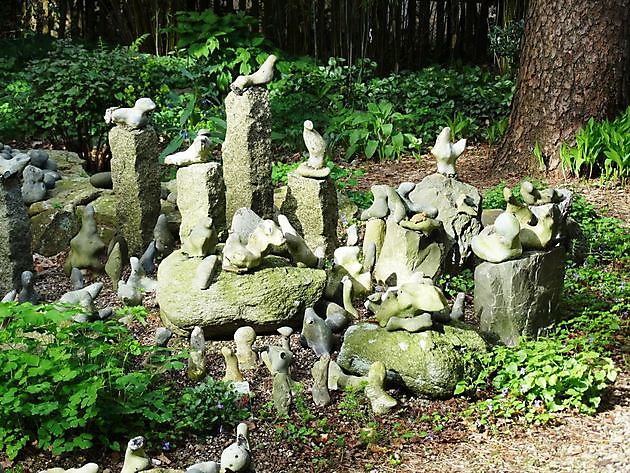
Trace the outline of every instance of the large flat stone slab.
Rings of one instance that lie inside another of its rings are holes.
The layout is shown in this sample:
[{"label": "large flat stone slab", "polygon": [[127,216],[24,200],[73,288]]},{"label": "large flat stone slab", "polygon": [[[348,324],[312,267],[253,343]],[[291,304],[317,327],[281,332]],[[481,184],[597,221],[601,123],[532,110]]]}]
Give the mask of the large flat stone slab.
[{"label": "large flat stone slab", "polygon": [[234,331],[241,326],[250,325],[259,333],[272,333],[281,325],[301,326],[304,308],[314,305],[322,295],[326,279],[325,270],[292,267],[284,258],[268,256],[256,271],[240,275],[221,270],[207,290],[193,289],[192,283],[197,267],[203,258],[189,258],[179,250],[170,255],[158,266],[158,280],[157,299],[164,324],[180,333],[190,331],[196,326],[203,326],[206,337],[224,337],[233,335]]}]

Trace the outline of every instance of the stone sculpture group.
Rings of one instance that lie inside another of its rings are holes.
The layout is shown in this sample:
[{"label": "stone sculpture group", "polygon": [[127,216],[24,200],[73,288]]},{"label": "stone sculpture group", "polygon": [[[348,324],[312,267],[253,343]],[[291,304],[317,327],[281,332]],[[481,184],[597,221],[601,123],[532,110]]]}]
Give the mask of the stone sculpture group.
[{"label": "stone sculpture group", "polygon": [[[271,178],[271,115],[266,84],[272,79],[275,57],[270,55],[255,74],[237,77],[226,100],[227,131],[220,163],[212,160],[209,132],[201,129],[187,149],[167,156],[164,163],[178,167],[176,180],[164,191],[159,183],[158,140],[149,120],[156,103],[141,97],[132,108],[111,107],[104,117],[113,126],[109,135],[112,158],[111,185],[115,202],[118,232],[106,242],[101,237],[93,203],[85,206],[77,234],[70,240],[65,269],[73,282],[73,290],[63,295],[58,303],[82,306],[77,321],[111,316],[112,308],[98,309],[95,302],[103,286],[100,282],[84,286],[84,278],[105,271],[123,304],[140,305],[146,293],[155,292],[164,325],[155,332],[155,344],[166,347],[173,334],[189,336],[188,378],[197,382],[206,378],[206,337],[234,336],[235,350],[225,345],[221,351],[226,366],[224,380],[249,393],[248,374],[265,364],[272,379],[272,403],[279,414],[287,414],[300,387],[291,375],[293,327],[301,327],[299,342],[318,357],[311,370],[313,403],[324,407],[331,402],[331,392],[348,386],[363,389],[374,413],[381,416],[398,404],[386,389],[398,383],[417,395],[441,398],[450,396],[457,382],[476,368],[465,362],[462,352],[487,350],[488,338],[514,345],[552,323],[562,284],[564,249],[570,226],[571,193],[564,189],[537,190],[529,181],[521,185],[522,205],[505,189],[506,209],[482,229],[481,197],[476,188],[457,180],[456,159],[465,151],[465,139],[452,144],[450,128],[441,130],[431,151],[437,162],[437,172],[417,183],[403,182],[397,187],[373,185],[374,203],[360,214],[362,241],[356,224],[347,228],[346,246],[340,244],[337,233],[339,211],[335,184],[325,163],[326,142],[309,119],[303,123],[303,137],[309,158],[288,175],[287,191],[275,198]],[[9,243],[0,247],[0,289],[6,301],[37,303],[26,205],[37,201],[57,179],[54,163],[41,153],[18,154],[0,144],[0,216],[0,237]],[[480,321],[480,331],[463,323],[465,295],[460,292],[451,305],[435,282],[441,274],[459,270],[476,258],[483,260],[475,269],[475,309]],[[219,464],[211,461],[190,466],[189,472],[254,471],[246,423],[236,427],[236,441],[222,452]],[[137,472],[151,468],[142,436],[129,440],[122,472]],[[280,344],[254,350],[258,334],[281,334]],[[179,228],[162,211],[165,202],[178,208]],[[358,321],[357,298],[363,301],[368,316]],[[126,280],[122,278],[127,260],[132,270]],[[77,471],[98,471],[90,463]]]}]

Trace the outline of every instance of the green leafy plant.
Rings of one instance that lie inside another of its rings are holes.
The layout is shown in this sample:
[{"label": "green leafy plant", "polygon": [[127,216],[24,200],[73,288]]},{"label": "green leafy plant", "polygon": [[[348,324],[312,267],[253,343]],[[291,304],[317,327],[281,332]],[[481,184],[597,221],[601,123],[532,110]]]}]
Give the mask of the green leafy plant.
[{"label": "green leafy plant", "polygon": [[509,123],[509,117],[506,116],[497,120],[490,124],[484,133],[483,136],[490,145],[498,144],[505,134]]},{"label": "green leafy plant", "polygon": [[190,429],[202,436],[209,436],[214,434],[221,425],[230,426],[250,417],[250,412],[248,408],[249,398],[235,391],[231,384],[208,377],[205,381],[193,387],[186,388],[179,401],[183,412],[178,425],[178,430],[185,431]]},{"label": "green leafy plant", "polygon": [[511,21],[503,26],[495,25],[489,29],[490,50],[495,54],[495,59],[502,73],[508,73],[512,74],[518,64],[520,53],[520,44],[524,28],[524,19],[517,21]]},{"label": "green leafy plant", "polygon": [[360,150],[370,160],[375,154],[379,160],[390,159],[398,159],[404,150],[406,144],[414,151],[419,149],[419,140],[410,134],[405,134],[395,129],[396,123],[405,118],[402,114],[393,110],[393,104],[383,101],[377,104],[371,102],[367,104],[367,112],[353,112],[341,121],[340,127],[349,126],[350,130],[343,133],[347,137],[349,146],[344,157],[348,159]]},{"label": "green leafy plant", "polygon": [[584,175],[589,178],[598,173],[603,181],[620,180],[623,184],[630,176],[630,106],[618,117],[612,121],[605,120],[600,123],[591,118],[582,129],[576,133],[574,146],[563,144],[560,150],[561,161],[565,169],[576,175]]},{"label": "green leafy plant", "polygon": [[470,118],[465,117],[462,112],[456,112],[452,118],[447,116],[446,124],[451,130],[451,141],[455,141],[461,138],[467,137],[475,133],[476,124],[474,120]]},{"label": "green leafy plant", "polygon": [[115,321],[102,321],[78,323],[70,321],[74,311],[61,311],[50,306],[0,304],[0,372],[0,445],[10,459],[14,459],[28,442],[37,442],[39,448],[51,450],[54,455],[99,444],[120,450],[119,439],[143,432],[163,432],[176,418],[176,404],[170,384],[160,377],[168,370],[183,368],[183,363],[165,349],[141,345],[125,327]]}]

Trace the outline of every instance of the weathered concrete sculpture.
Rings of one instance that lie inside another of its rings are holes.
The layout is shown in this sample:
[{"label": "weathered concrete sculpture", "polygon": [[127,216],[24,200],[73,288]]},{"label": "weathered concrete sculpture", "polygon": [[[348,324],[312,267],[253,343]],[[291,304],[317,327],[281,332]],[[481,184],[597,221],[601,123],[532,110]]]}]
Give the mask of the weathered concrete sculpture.
[{"label": "weathered concrete sculpture", "polygon": [[203,163],[208,161],[211,144],[210,138],[207,135],[198,133],[190,146],[184,151],[179,152],[166,156],[163,163],[170,165],[185,166],[199,163]]},{"label": "weathered concrete sculpture", "polygon": [[438,214],[438,210],[436,207],[424,205],[420,202],[414,202],[409,199],[409,193],[415,189],[416,184],[412,182],[403,182],[397,187],[396,191],[404,203],[410,213],[421,213],[425,215],[429,218],[435,218]]},{"label": "weathered concrete sculpture", "polygon": [[373,218],[387,218],[392,220],[397,224],[406,217],[407,210],[401,196],[397,193],[395,189],[387,185],[372,185],[371,190],[374,197],[374,201],[370,207],[362,212],[360,216],[361,220],[367,220]]},{"label": "weathered concrete sculpture", "polygon": [[245,245],[242,241],[239,233],[231,231],[225,244],[223,251],[223,269],[234,272],[245,272],[254,268],[260,265],[262,258],[268,254],[272,246],[281,246],[286,241],[281,229],[271,220],[264,220],[258,224],[254,230],[249,236]]},{"label": "weathered concrete sculpture", "polygon": [[168,220],[165,214],[160,214],[153,231],[153,235],[155,244],[155,248],[159,256],[163,258],[169,255],[175,248],[175,240],[168,226]]},{"label": "weathered concrete sculpture", "polygon": [[239,75],[230,86],[231,91],[241,96],[247,88],[254,86],[264,85],[268,83],[273,79],[274,67],[277,57],[271,53],[256,72],[248,75]]},{"label": "weathered concrete sculpture", "polygon": [[85,286],[85,282],[83,274],[78,268],[72,268],[70,275],[71,284],[72,290],[77,290],[81,289]]},{"label": "weathered concrete sculpture", "polygon": [[286,216],[279,214],[277,217],[278,223],[284,235],[289,253],[294,263],[299,266],[314,268],[318,266],[319,260],[307,245],[303,238],[300,236],[290,223]]},{"label": "weathered concrete sculpture", "polygon": [[187,374],[188,378],[194,381],[198,381],[204,378],[206,374],[205,351],[205,338],[201,327],[195,327],[190,336],[190,348],[188,361]]},{"label": "weathered concrete sculpture", "polygon": [[334,361],[330,360],[328,367],[328,390],[343,390],[347,388],[345,387],[360,388],[365,387],[368,381],[367,376],[355,376],[344,373],[340,366]]},{"label": "weathered concrete sculpture", "polygon": [[220,469],[219,464],[213,461],[206,462],[202,462],[196,463],[192,465],[187,468],[185,473],[219,473]]},{"label": "weathered concrete sculpture", "polygon": [[237,357],[240,370],[254,370],[258,365],[258,359],[256,354],[252,348],[256,338],[256,333],[252,327],[248,326],[244,326],[237,329],[234,334],[234,340],[236,347],[236,357]]},{"label": "weathered concrete sculpture", "polygon": [[117,291],[119,282],[121,280],[123,267],[122,262],[122,253],[120,245],[120,242],[116,242],[113,246],[108,256],[104,269],[105,269],[105,273],[109,276],[112,283],[112,287],[114,291]]},{"label": "weathered concrete sculpture", "polygon": [[97,272],[102,271],[104,266],[101,259],[104,254],[107,247],[98,234],[97,226],[94,215],[94,208],[92,204],[88,204],[85,208],[79,233],[70,241],[70,252],[64,266],[65,273],[69,275],[73,268],[85,269]]},{"label": "weathered concrete sculpture", "polygon": [[301,335],[301,341],[313,350],[317,356],[328,355],[332,353],[334,346],[334,339],[330,328],[323,319],[318,316],[312,308],[306,308]]},{"label": "weathered concrete sculpture", "polygon": [[440,133],[437,138],[434,146],[431,150],[431,154],[437,159],[437,167],[438,173],[442,174],[448,177],[456,177],[457,175],[455,164],[459,156],[464,152],[466,144],[466,139],[462,139],[455,143],[450,142],[451,129],[449,127],[445,127]]},{"label": "weathered concrete sculpture", "polygon": [[21,175],[28,164],[29,166],[30,159],[29,155],[19,154],[10,159],[6,159],[0,154],[0,177],[5,180],[15,175]]},{"label": "weathered concrete sculpture", "polygon": [[46,196],[47,188],[44,182],[44,172],[36,166],[28,165],[24,168],[23,173],[22,196],[25,204],[29,205],[39,201],[44,200]]},{"label": "weathered concrete sculpture", "polygon": [[34,290],[34,276],[33,272],[29,271],[24,271],[21,276],[21,288],[18,294],[18,302],[21,303],[28,302],[32,304],[39,304],[39,297],[38,293]]},{"label": "weathered concrete sculpture", "polygon": [[393,316],[388,319],[384,329],[389,331],[402,330],[409,332],[417,332],[430,329],[433,327],[433,321],[430,313],[421,313],[421,314],[408,317],[403,317]]},{"label": "weathered concrete sculpture", "polygon": [[550,188],[541,190],[537,190],[531,182],[527,181],[522,181],[520,188],[520,192],[524,202],[529,205],[540,205],[552,203],[558,203],[565,199],[565,195],[558,189]]},{"label": "weathered concrete sculpture", "polygon": [[84,313],[79,313],[73,316],[73,320],[80,322],[84,322],[96,316],[99,316],[99,312],[93,303],[100,293],[103,287],[102,282],[97,282],[81,289],[68,292],[61,296],[59,303],[63,304],[78,305],[84,309]]},{"label": "weathered concrete sculpture", "polygon": [[144,449],[145,445],[144,439],[141,435],[137,437],[133,438],[129,441],[125,454],[124,461],[121,473],[135,473],[150,469],[151,462]]},{"label": "weathered concrete sculpture", "polygon": [[157,105],[149,98],[141,98],[136,101],[134,107],[130,108],[116,107],[111,107],[106,110],[104,119],[106,123],[111,124],[123,125],[131,129],[140,129],[146,127],[149,121],[150,113],[154,111]]},{"label": "weathered concrete sculpture", "polygon": [[154,341],[156,346],[162,347],[166,347],[173,334],[172,331],[165,327],[159,327],[155,330]]},{"label": "weathered concrete sculpture", "polygon": [[506,211],[497,217],[494,224],[483,229],[480,234],[472,238],[471,245],[474,253],[480,258],[486,261],[497,263],[511,259],[518,258],[522,253],[522,246],[519,237],[520,227],[519,222],[514,215]]},{"label": "weathered concrete sculpture", "polygon": [[225,449],[221,454],[220,459],[220,473],[245,473],[250,471],[252,462],[250,447],[248,439],[248,427],[246,423],[239,423],[236,430],[236,441]]},{"label": "weathered concrete sculpture", "polygon": [[384,390],[386,370],[385,365],[380,361],[378,361],[373,363],[370,367],[367,375],[368,383],[365,389],[365,393],[370,402],[372,410],[376,415],[381,415],[386,413],[397,405],[397,401]]},{"label": "weathered concrete sculpture", "polygon": [[337,267],[341,268],[340,271],[348,276],[352,282],[353,296],[359,296],[371,292],[372,288],[372,280],[370,271],[364,271],[364,265],[359,260],[360,247],[354,246],[346,246],[337,248],[334,253],[334,262]]},{"label": "weathered concrete sculpture", "polygon": [[143,294],[146,292],[155,290],[157,285],[156,281],[146,276],[144,269],[140,263],[139,259],[135,257],[130,257],[131,274],[126,282],[119,282],[117,292],[117,294],[127,306],[140,305],[142,300]]},{"label": "weathered concrete sculpture", "polygon": [[226,369],[225,370],[225,374],[222,381],[231,382],[240,382],[244,380],[242,373],[240,372],[238,360],[234,352],[230,347],[224,346],[221,350],[222,356],[223,354]]},{"label": "weathered concrete sculpture", "polygon": [[193,287],[200,290],[204,290],[208,288],[212,282],[217,270],[219,269],[219,260],[217,255],[209,255],[200,262],[195,271],[195,276],[192,283]]},{"label": "weathered concrete sculpture", "polygon": [[296,170],[296,173],[304,177],[323,179],[327,177],[330,173],[330,169],[325,166],[324,157],[326,146],[326,142],[318,132],[314,128],[313,124],[310,120],[306,120],[303,125],[303,138],[306,146],[309,153],[309,157],[306,163],[301,163]]},{"label": "weathered concrete sculpture", "polygon": [[197,225],[191,228],[190,232],[182,238],[182,251],[189,256],[194,257],[205,257],[214,251],[217,241],[217,235],[213,225],[213,221],[211,217],[206,217],[200,220]]},{"label": "weathered concrete sculpture", "polygon": [[267,351],[267,358],[270,365],[270,370],[273,377],[272,392],[272,399],[276,412],[281,415],[287,415],[292,399],[293,387],[295,383],[290,377],[289,370],[293,357],[293,353],[284,347],[274,346],[270,346]]},{"label": "weathered concrete sculpture", "polygon": [[72,468],[66,469],[59,467],[55,468],[51,468],[44,470],[42,470],[38,473],[98,473],[100,469],[97,463],[89,463],[77,468]]},{"label": "weathered concrete sculpture", "polygon": [[131,116],[120,121],[126,124],[112,128],[109,133],[109,142],[112,153],[111,167],[113,188],[116,199],[116,216],[121,235],[125,240],[130,255],[140,256],[153,237],[153,230],[160,212],[160,165],[158,159],[158,137],[154,130],[145,124],[149,116],[138,110],[128,109]]},{"label": "weathered concrete sculpture", "polygon": [[311,373],[313,377],[313,381],[312,394],[314,403],[319,406],[324,406],[329,405],[331,401],[330,394],[328,390],[328,373],[330,361],[330,355],[321,355],[318,361],[314,363]]},{"label": "weathered concrete sculpture", "polygon": [[353,285],[352,279],[347,275],[342,278],[342,292],[343,308],[350,314],[354,317],[358,317],[358,312],[354,307],[352,303]]},{"label": "weathered concrete sculpture", "polygon": [[281,341],[281,345],[283,349],[289,352],[291,351],[290,344],[290,338],[293,333],[293,328],[288,326],[282,326],[277,329],[277,331],[281,336],[282,337]]}]

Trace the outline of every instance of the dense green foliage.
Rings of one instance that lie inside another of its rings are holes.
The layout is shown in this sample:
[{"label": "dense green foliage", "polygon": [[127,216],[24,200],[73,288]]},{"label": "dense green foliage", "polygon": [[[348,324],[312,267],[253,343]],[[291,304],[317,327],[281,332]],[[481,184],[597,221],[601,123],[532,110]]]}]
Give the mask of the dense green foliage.
[{"label": "dense green foliage", "polygon": [[630,106],[618,117],[612,121],[605,120],[597,123],[592,117],[584,127],[575,134],[575,146],[563,145],[560,152],[560,156],[564,167],[575,175],[583,175],[590,178],[595,175],[599,175],[603,181],[620,179],[623,184],[630,176]]},{"label": "dense green foliage", "polygon": [[[29,442],[36,442],[38,447],[58,454],[95,445],[104,445],[116,450],[120,449],[120,442],[138,434],[173,439],[188,433],[204,434],[222,423],[233,423],[248,415],[235,392],[223,383],[212,382],[177,393],[165,374],[171,370],[182,370],[185,354],[177,355],[164,348],[142,345],[125,326],[114,320],[79,323],[71,321],[73,311],[61,311],[51,306],[0,304],[0,440],[1,450],[12,460]],[[196,416],[187,415],[193,406],[196,410]]]}]

